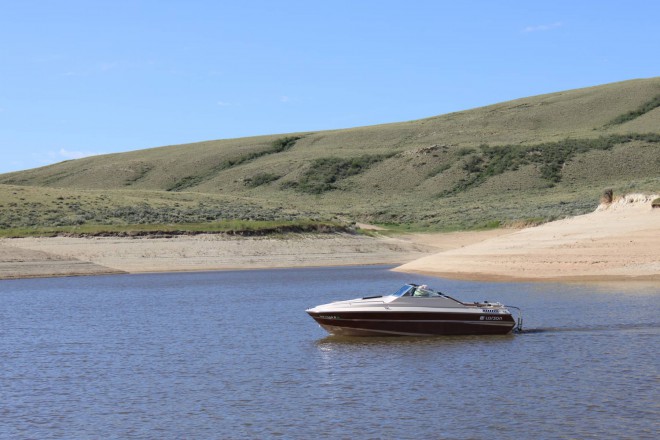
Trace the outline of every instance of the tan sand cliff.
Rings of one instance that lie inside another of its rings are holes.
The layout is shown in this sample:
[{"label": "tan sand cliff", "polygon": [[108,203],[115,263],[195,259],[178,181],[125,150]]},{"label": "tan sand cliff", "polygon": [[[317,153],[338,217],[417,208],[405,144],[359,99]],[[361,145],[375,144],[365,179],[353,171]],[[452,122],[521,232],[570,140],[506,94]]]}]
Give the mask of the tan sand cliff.
[{"label": "tan sand cliff", "polygon": [[478,243],[424,257],[396,268],[397,271],[432,274],[451,278],[493,280],[621,280],[625,279],[660,280],[660,209],[652,207],[651,203],[658,195],[637,195],[624,196],[610,204],[601,204],[595,212],[513,232]]}]

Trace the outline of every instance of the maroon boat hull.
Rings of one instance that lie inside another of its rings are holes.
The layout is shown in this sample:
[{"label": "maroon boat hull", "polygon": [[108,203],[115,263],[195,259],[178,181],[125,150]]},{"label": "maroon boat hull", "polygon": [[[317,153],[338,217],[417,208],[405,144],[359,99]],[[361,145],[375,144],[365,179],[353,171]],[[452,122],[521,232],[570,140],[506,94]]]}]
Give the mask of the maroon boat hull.
[{"label": "maroon boat hull", "polygon": [[515,326],[515,322],[512,316],[507,314],[451,313],[376,311],[372,312],[353,312],[349,311],[335,312],[314,312],[308,311],[309,315],[328,332],[335,335],[358,336],[415,335],[425,336],[444,335],[501,335],[510,333]]}]

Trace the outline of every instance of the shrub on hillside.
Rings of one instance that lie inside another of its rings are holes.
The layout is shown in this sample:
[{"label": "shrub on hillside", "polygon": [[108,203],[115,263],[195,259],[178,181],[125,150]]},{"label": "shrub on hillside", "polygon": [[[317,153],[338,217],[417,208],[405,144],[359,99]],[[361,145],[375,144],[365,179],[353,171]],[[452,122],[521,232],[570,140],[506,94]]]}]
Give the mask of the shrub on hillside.
[{"label": "shrub on hillside", "polygon": [[603,203],[608,204],[612,203],[613,199],[613,190],[611,189],[606,189],[601,196],[600,202]]},{"label": "shrub on hillside", "polygon": [[637,118],[643,115],[660,106],[660,95],[656,95],[653,99],[641,105],[638,109],[628,112],[617,117],[608,123],[606,126],[619,125],[629,121]]},{"label": "shrub on hillside", "polygon": [[427,175],[427,177],[431,178],[436,176],[451,168],[451,164],[447,163],[446,163],[439,165],[431,170]]},{"label": "shrub on hillside", "polygon": [[278,139],[272,142],[270,147],[260,151],[252,152],[236,158],[222,160],[220,163],[208,170],[195,175],[185,177],[173,183],[166,191],[181,191],[198,185],[203,182],[212,178],[222,171],[257,159],[267,155],[279,153],[286,151],[292,148],[301,137],[299,136],[291,136]]},{"label": "shrub on hillside", "polygon": [[331,157],[318,159],[312,162],[311,166],[301,177],[298,181],[286,182],[282,185],[282,189],[293,188],[300,192],[311,194],[319,194],[333,190],[338,189],[337,183],[344,179],[361,173],[374,164],[392,156],[390,155],[364,155],[353,158],[343,158]]},{"label": "shrub on hillside", "polygon": [[259,173],[249,178],[244,179],[244,185],[252,188],[267,184],[274,181],[282,177],[276,174],[268,173]]},{"label": "shrub on hillside", "polygon": [[456,154],[461,157],[464,156],[468,155],[476,151],[475,150],[474,148],[467,147],[463,147],[456,150]]},{"label": "shrub on hillside", "polygon": [[481,166],[484,161],[483,158],[477,155],[473,155],[468,157],[463,166],[463,169],[469,173],[477,173],[481,171]]},{"label": "shrub on hillside", "polygon": [[548,181],[552,185],[561,182],[563,166],[576,156],[594,150],[610,150],[615,146],[629,142],[636,141],[651,143],[660,143],[660,135],[655,133],[641,134],[632,134],[613,135],[591,139],[570,139],[533,145],[512,145],[492,146],[484,145],[480,146],[481,153],[470,156],[463,165],[463,169],[469,173],[468,177],[460,180],[452,189],[442,192],[440,196],[451,195],[481,184],[491,177],[499,175],[509,171],[516,171],[520,166],[531,164],[536,165],[542,178]]}]

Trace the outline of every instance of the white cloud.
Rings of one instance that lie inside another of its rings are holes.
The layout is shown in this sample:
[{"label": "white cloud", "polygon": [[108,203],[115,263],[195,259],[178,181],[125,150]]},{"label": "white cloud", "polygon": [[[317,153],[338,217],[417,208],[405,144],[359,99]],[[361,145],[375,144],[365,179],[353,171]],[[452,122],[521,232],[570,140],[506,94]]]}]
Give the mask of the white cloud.
[{"label": "white cloud", "polygon": [[291,98],[287,96],[281,96],[280,98],[280,102],[285,103],[290,102],[291,100]]},{"label": "white cloud", "polygon": [[523,32],[527,33],[534,32],[540,32],[547,31],[559,28],[563,26],[563,22],[554,22],[556,23],[547,24],[532,26],[527,26],[524,30],[523,28]]},{"label": "white cloud", "polygon": [[229,106],[233,105],[232,104],[228,102],[224,101],[217,101],[217,105],[220,106],[224,107]]}]

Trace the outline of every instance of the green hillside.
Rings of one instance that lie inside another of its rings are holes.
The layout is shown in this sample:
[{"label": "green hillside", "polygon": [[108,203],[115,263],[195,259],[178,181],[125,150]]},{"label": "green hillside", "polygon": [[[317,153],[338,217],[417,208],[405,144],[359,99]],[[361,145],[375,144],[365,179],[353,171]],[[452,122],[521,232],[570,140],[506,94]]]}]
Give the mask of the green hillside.
[{"label": "green hillside", "polygon": [[91,224],[200,223],[232,219],[283,220],[337,218],[344,221],[362,221],[437,229],[484,227],[513,222],[542,221],[590,211],[597,205],[600,193],[607,187],[619,192],[660,191],[660,77],[541,95],[415,121],[331,131],[311,132],[203,142],[91,157],[0,176],[0,228]]}]

